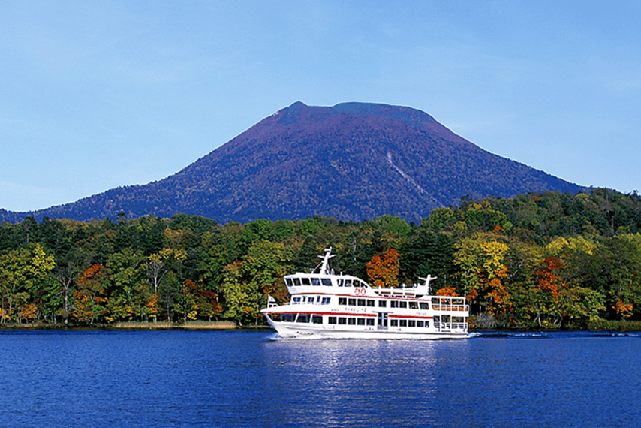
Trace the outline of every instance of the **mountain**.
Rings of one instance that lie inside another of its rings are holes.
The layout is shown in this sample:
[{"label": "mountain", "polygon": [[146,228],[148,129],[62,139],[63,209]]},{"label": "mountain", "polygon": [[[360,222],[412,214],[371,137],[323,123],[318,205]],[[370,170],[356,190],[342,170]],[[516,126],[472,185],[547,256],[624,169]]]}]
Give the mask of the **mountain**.
[{"label": "mountain", "polygon": [[331,216],[341,220],[372,219],[385,214],[396,215],[411,221],[419,221],[437,207],[456,205],[463,196],[478,198],[492,195],[506,197],[528,192],[548,190],[578,192],[582,187],[519,163],[488,152],[452,132],[426,113],[412,108],[378,104],[344,103],[329,107],[313,107],[297,102],[266,118],[222,146],[173,175],[149,184],[116,188],[67,204],[27,213],[0,211],[0,220],[16,222],[31,214],[39,220],[45,217],[83,220],[111,218],[124,211],[129,218],[151,215],[170,217],[177,213],[206,216],[224,224],[230,221],[245,222],[257,219],[293,219],[311,216]]}]

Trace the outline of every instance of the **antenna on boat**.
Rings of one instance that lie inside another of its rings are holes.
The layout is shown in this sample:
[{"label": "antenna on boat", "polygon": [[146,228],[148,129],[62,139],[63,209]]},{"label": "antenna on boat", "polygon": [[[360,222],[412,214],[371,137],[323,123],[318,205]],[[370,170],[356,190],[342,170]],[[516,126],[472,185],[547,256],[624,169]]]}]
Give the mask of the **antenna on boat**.
[{"label": "antenna on boat", "polygon": [[427,288],[427,293],[429,296],[430,292],[430,281],[433,280],[437,279],[439,277],[432,277],[429,273],[427,277],[419,277],[419,280],[424,280],[425,282],[424,286]]},{"label": "antenna on boat", "polygon": [[335,255],[331,255],[332,248],[331,245],[328,249],[324,249],[324,255],[320,255],[316,257],[323,259],[321,263],[316,267],[319,268],[319,273],[322,274],[330,274],[329,263],[329,259],[335,257]]}]

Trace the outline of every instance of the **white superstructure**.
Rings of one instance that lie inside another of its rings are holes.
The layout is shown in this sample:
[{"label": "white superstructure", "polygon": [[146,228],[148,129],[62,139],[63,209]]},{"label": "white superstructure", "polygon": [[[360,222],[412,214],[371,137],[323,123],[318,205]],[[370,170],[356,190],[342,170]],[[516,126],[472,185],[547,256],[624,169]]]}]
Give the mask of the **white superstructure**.
[{"label": "white superstructure", "polygon": [[421,278],[425,283],[409,287],[389,288],[372,287],[357,277],[333,273],[328,265],[331,257],[331,249],[326,249],[319,267],[311,273],[298,273],[284,277],[286,285],[291,296],[290,302],[279,306],[270,297],[267,308],[261,310],[270,325],[282,338],[347,338],[370,339],[450,339],[467,337],[469,309],[464,297],[438,296],[430,295],[430,282],[434,277]]}]

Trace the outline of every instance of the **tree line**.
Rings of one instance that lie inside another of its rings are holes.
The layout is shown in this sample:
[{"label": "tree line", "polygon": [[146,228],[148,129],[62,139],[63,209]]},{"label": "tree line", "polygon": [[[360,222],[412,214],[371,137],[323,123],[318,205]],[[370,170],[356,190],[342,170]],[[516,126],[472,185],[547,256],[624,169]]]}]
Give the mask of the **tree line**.
[{"label": "tree line", "polygon": [[511,198],[462,199],[460,205],[435,209],[417,225],[389,215],[359,222],[345,222],[323,217],[273,221],[261,219],[243,224],[231,222],[224,225],[203,217],[180,214],[168,219],[151,216],[128,220],[123,212],[115,219],[86,222],[45,219],[40,223],[29,217],[20,223],[0,225],[0,322],[4,324],[46,323],[55,324],[93,325],[132,320],[147,321],[232,320],[243,325],[263,322],[259,312],[270,294],[280,302],[289,300],[282,276],[298,271],[308,271],[315,266],[323,249],[332,246],[337,257],[332,259],[334,271],[355,275],[375,285],[394,286],[410,284],[429,274],[439,277],[430,285],[440,294],[467,296],[476,325],[524,328],[531,327],[586,327],[597,320],[640,320],[641,314],[641,199],[637,193],[625,194],[606,189],[594,189],[576,194],[553,192],[528,193]]}]

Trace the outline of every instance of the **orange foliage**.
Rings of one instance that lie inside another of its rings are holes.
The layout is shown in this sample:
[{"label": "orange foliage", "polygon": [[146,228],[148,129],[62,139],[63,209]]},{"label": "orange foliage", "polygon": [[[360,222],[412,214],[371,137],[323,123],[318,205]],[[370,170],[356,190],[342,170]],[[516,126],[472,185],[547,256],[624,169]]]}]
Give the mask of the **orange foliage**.
[{"label": "orange foliage", "polygon": [[473,300],[478,296],[478,292],[476,289],[472,289],[468,294],[466,297],[467,300]]},{"label": "orange foliage", "polygon": [[149,316],[153,318],[156,318],[158,313],[158,295],[156,294],[152,294],[146,304],[146,307],[149,308]]},{"label": "orange foliage", "polygon": [[495,271],[495,277],[491,279],[486,283],[490,291],[486,294],[493,300],[493,305],[488,308],[488,312],[496,316],[501,316],[509,312],[513,312],[513,309],[511,299],[511,295],[501,278],[508,278],[508,270],[506,266],[502,266],[501,269]]},{"label": "orange foliage", "polygon": [[29,303],[20,308],[22,309],[21,314],[22,318],[27,319],[33,319],[37,318],[37,306],[33,303]]},{"label": "orange foliage", "polygon": [[538,280],[537,287],[541,290],[550,292],[553,298],[557,298],[561,289],[569,287],[564,283],[563,283],[560,278],[555,272],[564,267],[564,263],[559,258],[550,256],[543,261],[544,268],[535,272]]},{"label": "orange foliage", "polygon": [[94,264],[85,271],[79,279],[78,282],[79,285],[84,286],[88,285],[89,281],[93,278],[100,274],[102,269],[102,265],[100,264]]},{"label": "orange foliage", "polygon": [[507,302],[510,295],[506,288],[498,278],[493,278],[489,283],[492,290],[488,295],[493,298],[496,305],[501,305]]},{"label": "orange foliage", "polygon": [[104,311],[101,305],[107,301],[104,288],[102,285],[105,275],[102,264],[94,264],[85,271],[81,276],[78,281],[79,288],[74,291],[74,295],[75,307],[72,316],[79,321],[87,322],[91,322]]},{"label": "orange foliage", "polygon": [[443,296],[447,296],[456,297],[460,296],[456,293],[456,289],[453,287],[446,287],[439,289],[436,293],[436,295]]},{"label": "orange foliage", "polygon": [[393,249],[388,249],[381,255],[376,255],[372,257],[371,261],[367,263],[366,267],[368,276],[370,280],[370,284],[377,287],[394,287],[398,285],[399,263],[399,254]]},{"label": "orange foliage", "polygon": [[619,299],[616,304],[617,305],[612,306],[613,310],[614,308],[618,314],[623,317],[630,317],[632,313],[634,307],[632,303],[623,303],[623,301]]},{"label": "orange foliage", "polygon": [[204,290],[202,293],[202,297],[208,300],[212,307],[211,311],[213,316],[217,316],[218,314],[222,313],[223,309],[222,303],[218,302],[218,294],[213,291],[209,290]]}]

